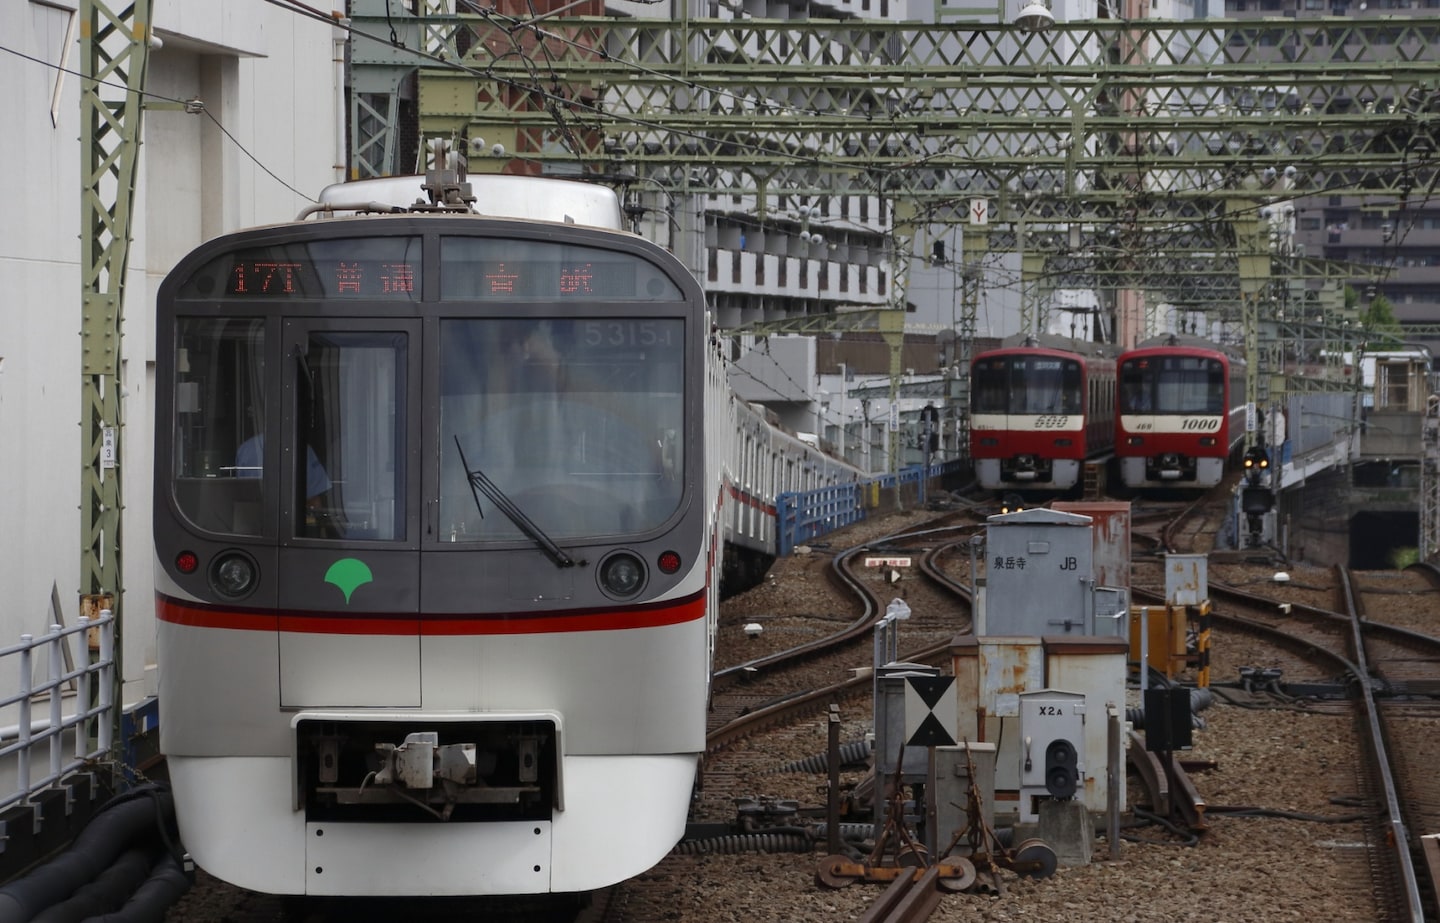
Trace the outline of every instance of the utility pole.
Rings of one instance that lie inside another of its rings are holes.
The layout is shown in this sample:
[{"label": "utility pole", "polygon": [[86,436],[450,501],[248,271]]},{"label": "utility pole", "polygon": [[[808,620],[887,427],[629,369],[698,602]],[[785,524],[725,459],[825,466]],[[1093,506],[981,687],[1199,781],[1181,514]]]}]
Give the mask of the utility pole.
[{"label": "utility pole", "polygon": [[132,231],[134,195],[137,175],[143,89],[152,39],[150,0],[135,0],[127,6],[113,9],[99,0],[79,0],[83,69],[81,87],[82,196],[81,247],[82,290],[81,337],[82,412],[81,509],[81,614],[95,616],[107,608],[114,614],[114,738],[119,743],[123,682],[121,622],[122,574],[122,446],[123,422],[121,385],[123,296]]},{"label": "utility pole", "polygon": [[889,348],[889,390],[890,412],[887,471],[896,477],[895,506],[897,510],[904,510],[899,474],[899,404],[900,384],[903,368],[904,322],[907,305],[909,269],[915,217],[914,203],[908,200],[892,199],[891,273],[888,309],[879,313],[879,326],[882,338]]}]

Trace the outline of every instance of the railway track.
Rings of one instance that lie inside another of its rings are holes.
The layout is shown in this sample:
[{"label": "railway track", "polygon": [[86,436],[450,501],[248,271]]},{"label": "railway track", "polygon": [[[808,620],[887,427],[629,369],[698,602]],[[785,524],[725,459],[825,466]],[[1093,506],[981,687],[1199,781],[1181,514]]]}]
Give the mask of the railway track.
[{"label": "railway track", "polygon": [[1342,612],[1297,602],[1276,603],[1273,597],[1210,581],[1210,599],[1217,604],[1211,618],[1228,629],[1258,635],[1297,654],[1317,671],[1312,676],[1289,678],[1295,688],[1322,689],[1327,683],[1336,687],[1336,700],[1351,708],[1365,761],[1358,774],[1372,860],[1372,879],[1377,902],[1384,919],[1422,922],[1435,912],[1434,878],[1423,843],[1409,831],[1433,829],[1436,821],[1433,810],[1417,818],[1405,805],[1434,804],[1433,762],[1421,773],[1409,772],[1412,791],[1405,793],[1397,780],[1396,723],[1386,715],[1401,701],[1405,710],[1423,709],[1431,736],[1438,716],[1433,698],[1425,698],[1418,707],[1414,696],[1434,696],[1435,664],[1440,661],[1440,638],[1364,618],[1349,569],[1334,569]]},{"label": "railway track", "polygon": [[[925,604],[906,605],[905,647],[899,647],[898,631],[892,639],[900,661],[922,663],[946,659],[955,634],[969,631],[969,589],[947,573],[940,560],[969,544],[969,537],[980,526],[975,521],[953,522],[963,516],[944,517],[924,529],[888,535],[834,554],[829,579],[856,599],[856,618],[827,635],[718,670],[707,750],[713,755],[762,730],[796,720],[828,706],[834,711],[843,703],[868,710],[874,679],[866,665],[873,665],[886,635],[875,627],[897,599],[885,600],[894,583],[865,564],[865,558],[913,561],[915,570],[932,590]],[[910,921],[925,919],[946,891],[974,880],[974,870],[961,858],[950,863],[948,881],[941,876],[942,866],[884,870],[891,882],[872,912],[875,920]],[[818,665],[822,673],[848,673],[835,682],[763,700],[751,687],[784,673],[784,683],[808,683]],[[849,879],[826,876],[823,861],[818,877],[840,887]],[[827,814],[832,824],[839,814],[832,797]],[[906,589],[911,600],[922,595],[912,582]],[[832,745],[830,759],[839,757]],[[957,871],[961,862],[969,872]]]}]

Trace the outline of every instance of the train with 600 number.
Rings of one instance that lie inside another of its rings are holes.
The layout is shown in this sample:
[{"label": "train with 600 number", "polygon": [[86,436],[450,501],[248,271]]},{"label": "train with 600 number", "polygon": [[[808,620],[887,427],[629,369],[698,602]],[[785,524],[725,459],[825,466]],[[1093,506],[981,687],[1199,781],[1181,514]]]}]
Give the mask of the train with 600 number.
[{"label": "train with 600 number", "polygon": [[1085,462],[1106,456],[1113,449],[1115,398],[1115,350],[1110,346],[1049,336],[1020,336],[975,356],[971,365],[970,447],[978,484],[987,490],[1065,492],[1079,485]]},{"label": "train with 600 number", "polygon": [[1244,439],[1246,412],[1243,358],[1229,348],[1200,338],[1167,335],[1150,339],[1121,354],[1118,366],[1119,385],[1115,445],[1121,481],[1128,488],[1139,490],[1200,490],[1220,484],[1228,466],[1237,457]]},{"label": "train with 600 number", "polygon": [[360,183],[331,187],[316,218],[233,233],[200,245],[169,272],[159,291],[155,503],[160,731],[185,846],[204,870],[248,889],[291,895],[508,894],[584,891],[625,879],[656,863],[682,835],[704,737],[725,509],[722,451],[705,418],[727,419],[703,293],[690,273],[666,250],[623,230],[614,190],[564,180],[477,176],[481,216],[464,177],[434,175],[427,206],[402,209]]}]

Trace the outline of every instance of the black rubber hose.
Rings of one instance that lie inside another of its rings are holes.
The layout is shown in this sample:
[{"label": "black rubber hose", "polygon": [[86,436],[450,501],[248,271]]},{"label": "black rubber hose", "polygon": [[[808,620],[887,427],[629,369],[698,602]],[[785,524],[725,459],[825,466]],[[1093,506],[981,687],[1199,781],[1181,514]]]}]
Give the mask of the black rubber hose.
[{"label": "black rubber hose", "polygon": [[95,880],[128,846],[155,831],[157,817],[174,818],[173,798],[167,788],[147,787],[144,791],[127,792],[103,806],[79,834],[68,850],[22,877],[0,888],[0,923],[28,923],[43,910],[67,899],[86,883]]},{"label": "black rubber hose", "polygon": [[[828,771],[828,752],[810,756],[784,764],[771,772],[790,773],[822,773]],[[843,744],[838,748],[842,765],[867,763],[874,751],[869,741],[855,741]]]},{"label": "black rubber hose", "polygon": [[122,852],[119,857],[93,880],[83,885],[70,897],[43,910],[32,919],[31,923],[78,923],[96,915],[110,912],[120,908],[150,875],[157,851],[151,848],[136,846]]},{"label": "black rubber hose", "polygon": [[188,891],[193,882],[193,877],[181,861],[169,854],[162,853],[148,878],[136,891],[129,901],[117,912],[89,918],[84,923],[162,923],[168,910]]},{"label": "black rubber hose", "polygon": [[776,828],[776,830],[753,834],[717,837],[698,840],[681,841],[674,849],[674,853],[680,855],[712,855],[752,853],[803,853],[813,851],[815,842],[809,831],[792,828]]}]

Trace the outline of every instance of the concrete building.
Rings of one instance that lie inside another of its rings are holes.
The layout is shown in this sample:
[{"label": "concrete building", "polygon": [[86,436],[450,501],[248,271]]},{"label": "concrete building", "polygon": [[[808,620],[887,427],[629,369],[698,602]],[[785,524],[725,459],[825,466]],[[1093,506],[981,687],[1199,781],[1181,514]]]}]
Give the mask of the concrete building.
[{"label": "concrete building", "polygon": [[[158,282],[180,256],[207,238],[244,226],[290,220],[327,184],[341,178],[343,73],[337,65],[334,28],[260,1],[222,4],[155,0],[152,19],[159,46],[151,52],[123,311],[122,423],[118,464],[123,492],[122,539],[125,701],[132,704],[153,691],[154,621],[151,535],[154,336],[153,305]],[[0,148],[0,186],[9,216],[0,226],[0,290],[10,293],[0,311],[0,522],[5,526],[0,564],[0,646],[9,645],[22,633],[43,634],[56,617],[51,605],[53,587],[67,625],[75,623],[81,574],[82,439],[81,313],[82,249],[81,63],[85,60],[76,0],[13,0],[0,5],[0,83],[5,89],[0,105],[9,138]],[[170,104],[188,99],[204,103],[191,113]],[[14,675],[0,675],[4,688],[14,689]]]}]

